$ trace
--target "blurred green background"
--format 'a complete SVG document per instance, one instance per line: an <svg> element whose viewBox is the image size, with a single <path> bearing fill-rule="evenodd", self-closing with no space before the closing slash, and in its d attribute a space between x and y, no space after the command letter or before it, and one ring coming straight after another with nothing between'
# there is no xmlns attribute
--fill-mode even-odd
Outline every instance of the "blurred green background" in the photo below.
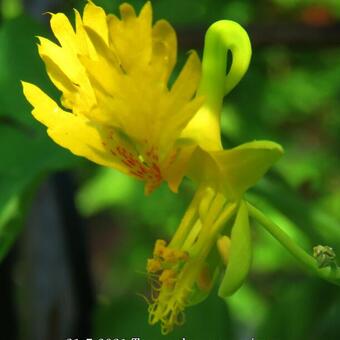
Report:
<svg viewBox="0 0 340 340"><path fill-rule="evenodd" d="M104 169L72 155L49 140L43 127L32 118L29 105L22 95L20 79L35 83L58 98L58 94L49 82L37 53L35 35L51 36L48 25L48 16L39 13L63 11L73 20L73 7L82 11L85 1L39 1L3 0L1 4L0 31L0 258L4 261L0 265L0 295L7 298L0 305L0 315L11 316L11 323L2 322L0 334L12 333L20 339L42 339L58 339L57 333L71 337L74 322L57 317L68 308L63 299L45 308L53 316L43 319L37 314L29 315L32 292L28 272L32 265L24 250L28 242L32 253L42 244L31 240L27 219L42 209L41 201L37 201L37 194L56 172L67 171L75 188L68 193L74 197L76 210L72 212L82 217L81 228L76 231L72 251L60 262L67 263L77 256L77 237L84 245L82 266L89 272L84 276L74 268L72 283L81 276L86 280L94 299L88 306L88 337L130 339L133 335L146 339L161 339L160 328L147 325L147 305L138 294L148 294L145 264L152 251L156 238L170 238L178 223L193 192L192 184L184 182L178 195L171 194L164 185L149 197L143 197L143 184L109 169ZM247 194L247 198L263 210L310 253L316 244L326 244L340 252L340 2L333 0L262 0L258 1L186 0L153 0L155 19L166 18L176 27L180 43L178 70L183 64L186 51L195 47L201 55L203 33L211 23L220 19L236 20L248 28L253 44L253 58L247 75L225 101L222 124L224 146L229 147L255 139L271 139L283 145L286 154L258 185ZM231 298L223 301L213 292L206 301L186 311L186 324L165 338L195 340L249 339L253 337L262 340L340 339L340 302L339 289L302 271L298 264L280 245L258 226L253 225L253 235L255 247L251 274L245 286ZM117 12L120 1L96 0L109 12ZM53 280L34 262L38 274L46 279L45 287L53 286ZM54 246L53 236L42 239L46 250ZM60 187L62 200L68 190L62 180ZM140 9L144 1L128 1ZM52 268L59 268L59 262L46 264Z"/></svg>

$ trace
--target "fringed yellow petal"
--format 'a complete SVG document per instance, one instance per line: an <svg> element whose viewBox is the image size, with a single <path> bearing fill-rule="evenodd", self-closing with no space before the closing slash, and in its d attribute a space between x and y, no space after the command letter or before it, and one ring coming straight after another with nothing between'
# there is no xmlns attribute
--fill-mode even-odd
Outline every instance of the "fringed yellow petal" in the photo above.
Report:
<svg viewBox="0 0 340 340"><path fill-rule="evenodd" d="M197 146L193 145L191 146L183 147L179 149L171 163L162 170L164 178L168 183L169 188L176 193L178 192L178 188L183 178L187 171L188 164L194 151Z"/></svg>
<svg viewBox="0 0 340 340"><path fill-rule="evenodd" d="M201 76L201 63L199 58L196 52L192 51L189 56L184 67L182 69L180 74L174 83L171 89L171 94L178 99L178 105L182 105L185 102L191 99L194 95L198 87Z"/></svg>
<svg viewBox="0 0 340 340"><path fill-rule="evenodd" d="M66 100L65 103L71 103L65 105L68 107L75 101L70 98L74 96L74 91L76 90L82 98L79 101L79 106L75 105L73 107L75 112L85 114L96 102L91 85L83 67L76 55L69 51L58 46L47 39L39 37L40 43L38 46L39 54L45 63L48 74L53 83L62 91Z"/></svg>
<svg viewBox="0 0 340 340"><path fill-rule="evenodd" d="M54 109L60 113L47 124L49 133L56 142L68 148L73 152L101 164L106 156L109 164L118 164L131 175L146 181L146 192L150 192L161 183L165 175L169 178L169 186L176 190L183 175L186 162L183 157L191 153L181 152L179 158L176 142L181 132L201 107L204 99L194 97L200 79L200 62L197 54L191 53L178 79L169 91L168 80L176 62L177 46L176 33L170 24L164 20L160 20L152 27L152 4L148 1L137 15L133 7L125 3L120 6L121 20L112 15L106 16L104 10L90 2L84 8L83 17L75 10L75 30L63 13L52 15L51 26L60 46L44 38L40 38L39 53L45 63L49 77L62 93L61 104L73 113L58 108L56 103L49 101L38 91L40 96L45 102L47 111ZM95 156L90 154L88 142L92 137L96 144L101 139L105 146L96 148ZM40 106L36 103L35 116L42 122L46 120ZM85 145L83 150L76 142L72 143L74 139L84 141ZM178 170L167 171L170 166ZM97 158L100 149L102 159ZM25 89L31 94L35 91ZM88 132L88 136L81 139Z"/></svg>
<svg viewBox="0 0 340 340"><path fill-rule="evenodd" d="M102 145L102 140L98 128L92 127L92 124L86 118L71 115L63 117L61 120L63 124L47 130L50 137L58 144L65 148L69 149L75 155L84 157L93 162L103 166L111 167L124 173L129 174L129 169L120 162L120 161L108 154L108 150Z"/></svg>
<svg viewBox="0 0 340 340"><path fill-rule="evenodd" d="M59 42L62 47L72 51L76 54L79 50L76 35L71 24L66 16L62 13L52 14L50 22L51 28L55 36Z"/></svg>
<svg viewBox="0 0 340 340"><path fill-rule="evenodd" d="M76 55L66 50L47 39L42 37L38 37L39 41L38 50L41 57L44 60L46 57L54 61L62 69L64 73L73 83L78 84L83 80L84 76L84 71L82 66L76 57Z"/></svg>
<svg viewBox="0 0 340 340"><path fill-rule="evenodd" d="M147 1L143 7L142 8L139 14L138 19L142 22L145 27L151 27L152 23L152 17L153 15L152 10L152 6L150 1Z"/></svg>
<svg viewBox="0 0 340 340"><path fill-rule="evenodd" d="M97 34L98 33L89 27L85 27L85 29L91 42L95 49L97 54L107 62L107 68L113 67L120 71L122 71L120 67L120 62L118 56L113 52L102 38L101 36Z"/></svg>
<svg viewBox="0 0 340 340"><path fill-rule="evenodd" d="M142 69L149 63L151 56L152 41L151 37L152 11L151 4L147 2L141 11L140 15L137 17L133 7L125 3L120 6L120 10L122 18L121 20L114 16L109 15L108 21L110 40L110 46L117 55L125 71L129 72L135 69Z"/></svg>
<svg viewBox="0 0 340 340"><path fill-rule="evenodd" d="M62 111L56 103L41 90L36 86L27 82L22 82L23 90L24 94L26 98L33 107L34 108L32 112L33 116L40 122L44 125L48 127L48 126L53 125L54 122L58 122L58 112Z"/></svg>
<svg viewBox="0 0 340 340"><path fill-rule="evenodd" d="M93 61L87 58L80 58L82 62L88 69L88 75L93 88L93 91L96 98L96 104L92 106L91 110L87 112L86 116L96 122L109 126L122 128L121 118L126 115L126 107L117 105L118 100L114 96L118 92L117 88L119 83L115 82L115 80L119 79L112 71L112 69L105 69L102 63Z"/></svg>
<svg viewBox="0 0 340 340"><path fill-rule="evenodd" d="M61 109L55 102L36 86L29 83L23 82L23 88L25 96L34 108L32 112L33 116L47 127L49 136L58 144L69 150L76 155L84 157L98 164L115 168L126 173L127 169L117 160L110 154L103 144L102 134L100 130L100 126L96 126L85 118L74 115Z"/></svg>
<svg viewBox="0 0 340 340"><path fill-rule="evenodd" d="M92 57L90 58L94 58L96 57L96 53L94 48L88 37L84 28L82 19L79 12L77 10L73 10L75 11L75 18L76 34L76 38L79 49L80 56L81 55L86 55Z"/></svg>
<svg viewBox="0 0 340 340"><path fill-rule="evenodd" d="M177 38L176 33L172 26L165 20L160 20L155 23L152 30L153 48L153 52L152 63L164 65L166 76L166 80L169 77L176 63L177 53ZM159 53L157 47L160 43L164 48L164 53Z"/></svg>
<svg viewBox="0 0 340 340"><path fill-rule="evenodd" d="M131 20L136 19L136 13L134 9L131 5L127 3L124 3L119 6L120 13L122 20L127 22Z"/></svg>
<svg viewBox="0 0 340 340"><path fill-rule="evenodd" d="M83 16L83 25L88 27L95 31L108 45L108 28L105 11L100 7L95 5L91 2L90 2L88 3L87 3L84 9Z"/></svg>
<svg viewBox="0 0 340 340"><path fill-rule="evenodd" d="M160 145L160 149L164 152L171 148L175 141L180 135L182 131L188 123L193 117L202 105L203 105L204 99L203 97L197 97L191 101L181 105L174 106L170 106L170 109L167 110L168 115L162 119L160 119L160 124L166 124L167 128L163 130L161 127L159 131L158 144Z"/></svg>
<svg viewBox="0 0 340 340"><path fill-rule="evenodd" d="M63 93L62 100L62 105L66 108L72 109L76 103L76 100L78 89L54 61L47 57L44 57L44 62L49 76L51 80L58 89ZM82 110L86 109L83 106ZM85 102L82 103L85 104Z"/></svg>

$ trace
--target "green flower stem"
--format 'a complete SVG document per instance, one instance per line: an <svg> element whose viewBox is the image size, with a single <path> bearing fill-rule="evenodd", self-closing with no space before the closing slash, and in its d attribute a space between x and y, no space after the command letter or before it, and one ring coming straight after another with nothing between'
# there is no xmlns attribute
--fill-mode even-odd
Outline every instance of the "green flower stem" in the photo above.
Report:
<svg viewBox="0 0 340 340"><path fill-rule="evenodd" d="M337 285L340 285L340 268L336 266L331 266L324 268L319 268L318 264L315 258L310 255L292 240L282 229L269 219L260 211L249 203L248 202L248 207L249 215L252 217L260 224L275 238L305 267L320 277L324 279Z"/></svg>

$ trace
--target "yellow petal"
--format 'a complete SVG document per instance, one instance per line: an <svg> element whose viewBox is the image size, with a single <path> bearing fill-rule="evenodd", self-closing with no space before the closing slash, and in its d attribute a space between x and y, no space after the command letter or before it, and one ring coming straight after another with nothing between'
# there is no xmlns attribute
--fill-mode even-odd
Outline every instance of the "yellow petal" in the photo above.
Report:
<svg viewBox="0 0 340 340"><path fill-rule="evenodd" d="M280 157L283 153L282 147L278 144L268 141L255 141L246 143L232 149L227 150L207 152L198 147L193 156L189 171L189 175L196 181L206 182L219 190L224 192L227 197L234 200L239 199L246 190L255 184Z"/></svg>
<svg viewBox="0 0 340 340"><path fill-rule="evenodd" d="M136 14L134 9L131 5L127 3L124 3L119 7L120 13L122 20L127 22L130 20L136 19Z"/></svg>
<svg viewBox="0 0 340 340"><path fill-rule="evenodd" d="M76 86L76 91L82 94L79 103L80 106L74 105L74 108L79 112L87 112L96 102L91 85L84 69L77 56L71 51L58 46L49 40L41 37L39 37L40 45L38 45L39 53L45 64L49 76L52 81L63 93L66 98L74 91ZM67 98L69 102L73 102L71 98Z"/></svg>
<svg viewBox="0 0 340 340"><path fill-rule="evenodd" d="M222 150L221 136L220 129L220 121L216 119L213 112L210 108L205 105L203 105L181 133L182 138L191 140L192 142L197 144L203 149L209 151L218 150Z"/></svg>
<svg viewBox="0 0 340 340"><path fill-rule="evenodd" d="M132 6L125 3L120 6L120 9L122 20L120 20L115 16L112 15L108 16L108 21L110 41L110 47L118 56L124 70L128 72L136 68L143 68L150 62L152 45L151 34L152 14L152 10L150 2L147 2L144 6L138 18Z"/></svg>
<svg viewBox="0 0 340 340"><path fill-rule="evenodd" d="M172 106L166 111L167 115L161 119L160 118L159 124L160 126L158 132L157 142L161 150L166 153L170 147L174 144L176 139L178 139L182 131L203 104L205 99L202 97L196 97L195 99L184 104L176 106ZM167 126L163 130L162 126Z"/></svg>
<svg viewBox="0 0 340 340"><path fill-rule="evenodd" d="M73 10L75 11L75 16L76 36L77 44L79 49L79 53L82 55L86 55L92 57L90 58L95 58L96 54L93 46L88 37L84 28L82 19L79 12L77 10Z"/></svg>
<svg viewBox="0 0 340 340"><path fill-rule="evenodd" d="M103 139L101 138L100 127L93 124L83 117L76 116L61 109L57 104L35 85L29 83L23 82L23 88L25 96L34 108L32 112L33 116L39 121L48 127L48 134L56 143L69 150L76 155L84 157L98 164L115 168L126 173L129 171L117 160L109 154L103 143Z"/></svg>
<svg viewBox="0 0 340 340"><path fill-rule="evenodd" d="M168 182L168 185L171 190L176 193L178 192L178 188L187 170L188 164L194 151L197 146L193 145L191 146L183 147L176 153L175 157L170 164L165 167L162 171L164 179Z"/></svg>
<svg viewBox="0 0 340 340"><path fill-rule="evenodd" d="M80 82L84 76L84 71L81 65L76 57L76 55L60 47L54 43L47 39L42 37L38 37L40 44L38 45L38 49L40 56L44 61L46 57L54 61L69 79L76 84Z"/></svg>
<svg viewBox="0 0 340 340"><path fill-rule="evenodd" d="M90 2L88 3L87 3L84 9L83 16L83 25L89 27L93 30L108 44L108 27L106 19L106 14L104 10L100 7L95 5L91 2Z"/></svg>
<svg viewBox="0 0 340 340"><path fill-rule="evenodd" d="M76 102L75 99L77 88L75 85L66 75L55 62L48 57L44 57L44 62L49 76L51 80L54 84L63 94L65 102L63 105L67 108L72 108Z"/></svg>
<svg viewBox="0 0 340 340"><path fill-rule="evenodd" d="M151 2L149 1L148 0L142 8L138 16L139 20L142 22L145 27L150 27L152 23L152 15L153 17Z"/></svg>
<svg viewBox="0 0 340 340"><path fill-rule="evenodd" d="M189 56L187 60L178 77L174 83L171 89L171 93L178 101L178 105L182 105L185 102L191 99L195 93L198 87L201 75L201 63L199 58L196 52L192 51Z"/></svg>
<svg viewBox="0 0 340 340"><path fill-rule="evenodd" d="M58 13L56 14L52 14L52 16L50 22L51 28L55 36L58 40L61 46L70 50L76 53L79 51L75 33L72 26L69 21L67 17L62 13Z"/></svg>
<svg viewBox="0 0 340 340"><path fill-rule="evenodd" d="M176 63L177 55L177 38L176 33L172 26L165 20L162 19L156 22L152 30L153 49L152 56L152 65L162 65L163 68L165 68L165 77L167 81ZM164 47L162 53L159 53L159 43Z"/></svg>
<svg viewBox="0 0 340 340"><path fill-rule="evenodd" d="M109 47L105 41L104 41L100 35L98 35L96 31L89 27L85 27L85 29L90 40L95 49L97 54L101 57L107 62L109 67L110 66L116 68L116 69L121 71L119 58L118 57L115 52L111 49ZM96 60L99 58L97 57L94 59Z"/></svg>

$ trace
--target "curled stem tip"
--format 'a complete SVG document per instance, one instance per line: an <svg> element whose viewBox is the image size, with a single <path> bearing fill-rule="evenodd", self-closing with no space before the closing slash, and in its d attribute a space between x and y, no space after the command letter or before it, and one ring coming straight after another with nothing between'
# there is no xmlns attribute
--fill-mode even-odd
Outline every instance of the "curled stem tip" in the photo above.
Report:
<svg viewBox="0 0 340 340"><path fill-rule="evenodd" d="M205 96L208 103L212 105L221 105L224 96L230 92L238 83L247 71L251 57L251 44L247 33L238 23L228 20L221 20L212 24L206 32L202 64L202 77L198 93ZM228 50L232 56L232 62L229 71L226 76Z"/></svg>

